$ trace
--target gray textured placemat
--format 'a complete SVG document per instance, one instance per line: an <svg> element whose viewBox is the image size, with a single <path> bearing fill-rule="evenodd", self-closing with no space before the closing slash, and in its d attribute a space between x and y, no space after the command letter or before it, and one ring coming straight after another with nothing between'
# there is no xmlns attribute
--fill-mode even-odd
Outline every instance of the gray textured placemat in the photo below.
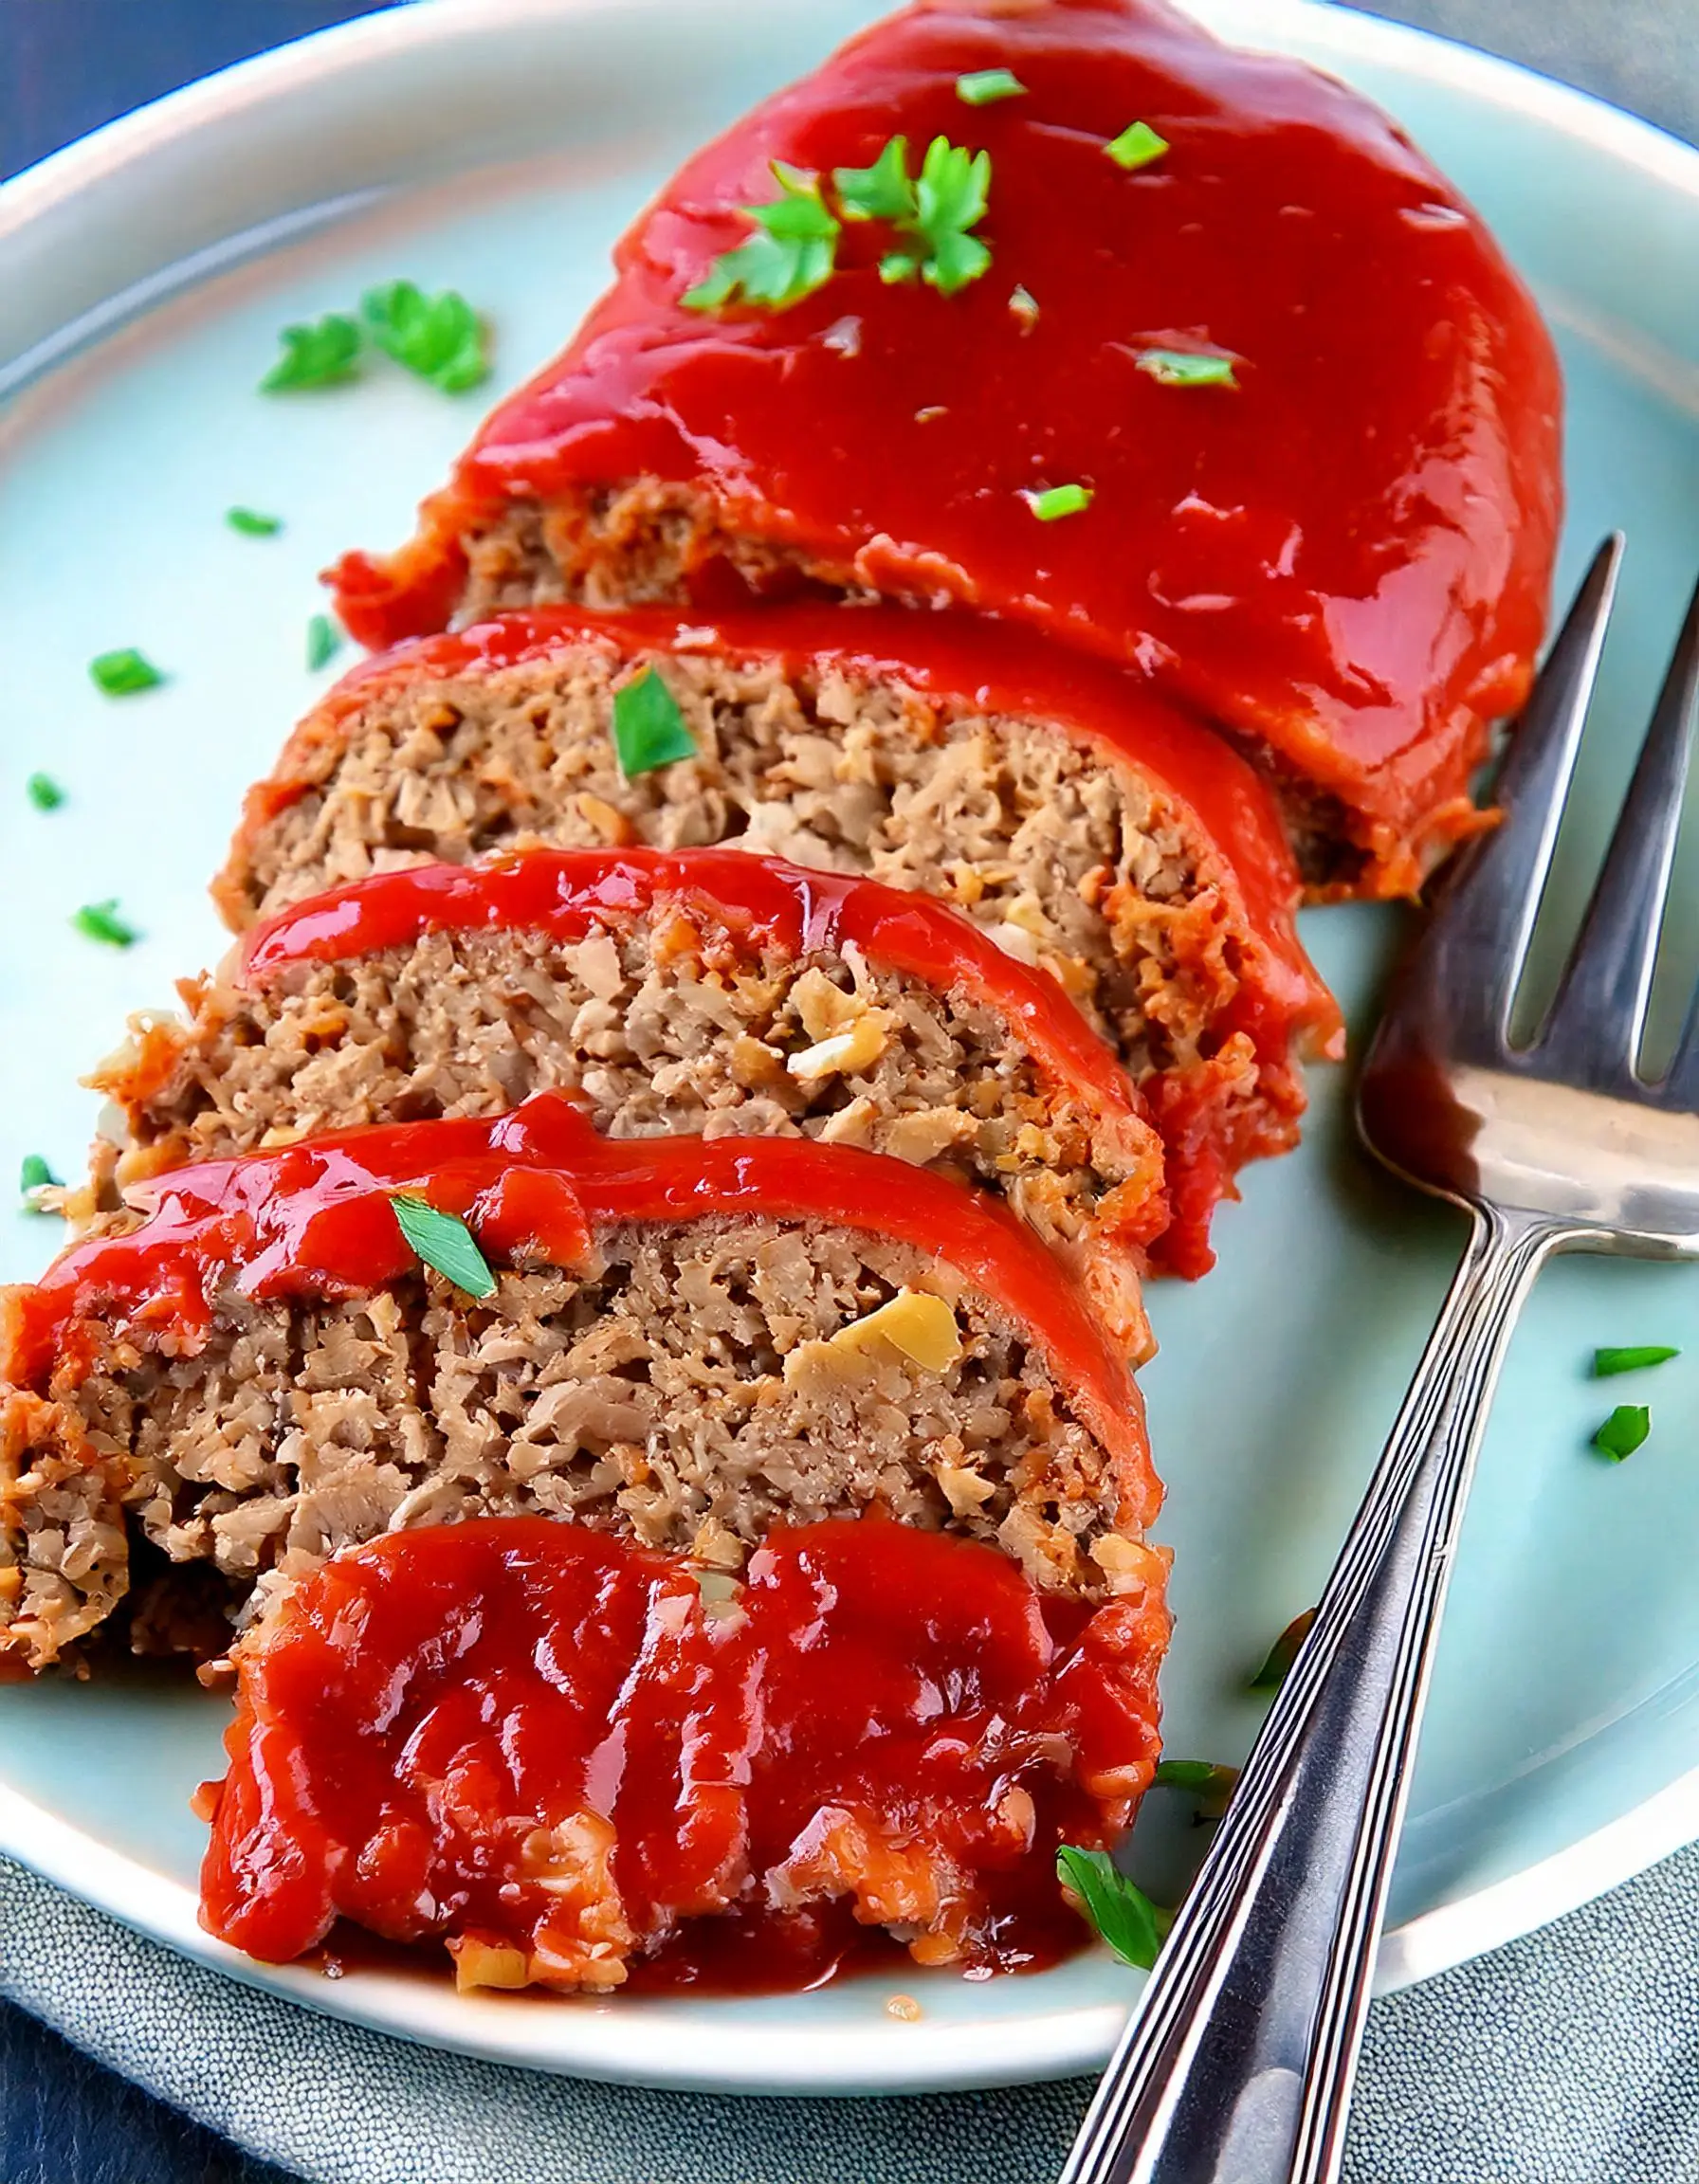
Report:
<svg viewBox="0 0 1699 2184"><path fill-rule="evenodd" d="M100 2059L253 2150L320 2184L1045 2184L1054 2176L1089 2089L1085 2082L968 2096L844 2102L712 2099L586 2084L432 2053L334 2023L184 1963L0 1860L0 1993L55 2025ZM1544 1932L1374 2008L1347 2170L1349 2184L1677 2184L1699 2176L1699 1848L1689 1850Z"/></svg>
<svg viewBox="0 0 1699 2184"><path fill-rule="evenodd" d="M850 2102L743 2102L594 2086L433 2054L323 2019L189 1966L0 1859L0 1994L37 2013L99 2059L314 2184L1043 2184L1054 2175L1087 2096L1085 2083L968 2096ZM1551 1927L1446 1976L1376 2005L1365 2051L1347 2173L1352 2184L1677 2184L1699 2177L1699 1847ZM1402 0L1374 9L1504 53L1609 97L1691 138L1699 138L1699 0Z"/></svg>

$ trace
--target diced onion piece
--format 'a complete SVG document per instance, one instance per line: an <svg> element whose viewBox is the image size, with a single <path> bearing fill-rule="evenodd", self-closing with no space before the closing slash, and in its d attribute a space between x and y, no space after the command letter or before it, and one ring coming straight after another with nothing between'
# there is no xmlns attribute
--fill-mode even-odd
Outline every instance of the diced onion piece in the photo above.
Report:
<svg viewBox="0 0 1699 2184"><path fill-rule="evenodd" d="M926 1371L941 1372L959 1358L963 1347L954 1312L943 1299L932 1294L904 1288L880 1308L838 1331L831 1339L833 1345L863 1350L875 1338L883 1338Z"/></svg>
<svg viewBox="0 0 1699 2184"><path fill-rule="evenodd" d="M869 1010L846 1029L835 1033L787 1058L786 1070L800 1083L812 1083L836 1073L852 1074L865 1070L877 1062L886 1047L890 1019L886 1011Z"/></svg>
<svg viewBox="0 0 1699 2184"><path fill-rule="evenodd" d="M450 1939L448 1946L454 1963L456 1990L463 1993L481 1988L514 1990L530 1985L530 1964L526 1953L514 1945L491 1943L469 1936Z"/></svg>

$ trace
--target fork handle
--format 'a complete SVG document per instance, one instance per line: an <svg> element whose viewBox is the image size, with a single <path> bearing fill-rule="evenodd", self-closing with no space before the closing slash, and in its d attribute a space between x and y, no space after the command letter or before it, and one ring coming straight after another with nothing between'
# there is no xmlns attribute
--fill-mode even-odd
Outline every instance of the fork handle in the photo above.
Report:
<svg viewBox="0 0 1699 2184"><path fill-rule="evenodd" d="M1471 1207L1474 1227L1440 1316L1311 1626L1097 2094L1063 2174L1062 2184L1336 2184L1379 1927L1407 1794L1409 1772L1467 1486L1510 1330L1539 1267L1566 1231L1534 1216Z"/></svg>

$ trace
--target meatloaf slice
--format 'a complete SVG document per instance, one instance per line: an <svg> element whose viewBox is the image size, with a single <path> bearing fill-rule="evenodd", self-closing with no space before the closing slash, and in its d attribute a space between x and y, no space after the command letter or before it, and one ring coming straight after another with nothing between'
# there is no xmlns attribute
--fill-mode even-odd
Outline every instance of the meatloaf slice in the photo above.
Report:
<svg viewBox="0 0 1699 2184"><path fill-rule="evenodd" d="M881 1152L991 1187L1075 1266L1122 1339L1145 1344L1138 1270L1166 1219L1160 1142L1115 1060L1044 974L1005 956L978 926L924 898L727 850L630 850L531 851L488 866L418 865L348 883L253 928L222 974L182 987L189 1021L137 1021L130 1046L91 1081L124 1108L131 1137L113 1181L361 1123L496 1114L541 1088L570 1089L609 1135L797 1133Z"/></svg>
<svg viewBox="0 0 1699 2184"><path fill-rule="evenodd" d="M689 1562L576 1526L512 1517L393 1535L332 1557L238 1644L239 1700L202 1879L204 1922L222 1938L274 1962L323 1943L340 1916L402 1944L446 1944L460 1987L613 1990L657 1955L664 1984L709 1962L739 1963L744 1986L824 1978L868 1925L893 1929L920 1962L991 1971L1050 1960L1086 1938L1056 1885L1058 1847L1112 1845L1152 1775L1158 1748L1156 1674L1168 1629L1159 1594L1133 1592L1096 1605L1037 1593L1010 1561L980 1543L874 1520L776 1529L739 1575L707 1583Z"/></svg>
<svg viewBox="0 0 1699 2184"><path fill-rule="evenodd" d="M1137 1392L1119 1351L1048 1251L1001 1207L943 1178L873 1154L795 1138L604 1140L561 1095L543 1092L502 1119L392 1125L172 1172L151 1187L151 1211L125 1213L63 1255L39 1284L3 1292L0 1349L7 1430L0 1518L0 1648L41 1665L95 1625L125 1588L125 1536L145 1538L175 1562L209 1561L257 1603L344 1545L392 1530L480 1515L542 1513L617 1532L733 1570L773 1524L873 1512L995 1541L1042 1587L1090 1598L1160 1573L1142 1533L1158 1502ZM397 1197L458 1217L433 1255L481 1296L422 1267L402 1235ZM465 1249L470 1234L502 1272L492 1278Z"/></svg>
<svg viewBox="0 0 1699 2184"><path fill-rule="evenodd" d="M604 606L723 597L728 585L795 586L977 609L1151 672L1162 689L1244 741L1278 782L1309 880L1330 889L1405 892L1445 845L1478 823L1469 795L1490 719L1521 702L1541 636L1561 509L1559 363L1534 301L1474 211L1385 115L1345 85L1290 58L1234 50L1158 0L943 0L882 21L689 160L618 245L613 285L560 356L498 407L403 550L387 562L351 555L335 573L342 616L365 643L383 646L495 610L566 597ZM805 210L836 226L781 307L736 290L733 272L774 246L756 218ZM904 209L915 188L972 212L952 264L931 260ZM957 84L989 68L1012 72L1021 93L970 108Z"/></svg>
<svg viewBox="0 0 1699 2184"><path fill-rule="evenodd" d="M707 628L658 611L607 616L565 609L510 617L413 646L358 671L296 731L272 776L252 792L215 897L237 928L329 886L429 858L463 862L497 848L638 841L671 850L718 842L937 896L982 926L1005 952L1051 973L1094 1028L1107 1036L1146 1098L1167 1148L1178 1265L1201 1267L1209 1212L1244 1161L1291 1145L1304 1102L1298 1055L1337 1049L1338 1016L1295 937L1296 879L1270 798L1244 759L1161 704L1139 679L1063 656L1016 631L892 610L794 609L747 613ZM612 736L616 694L653 673L672 697L697 755L627 774Z"/></svg>

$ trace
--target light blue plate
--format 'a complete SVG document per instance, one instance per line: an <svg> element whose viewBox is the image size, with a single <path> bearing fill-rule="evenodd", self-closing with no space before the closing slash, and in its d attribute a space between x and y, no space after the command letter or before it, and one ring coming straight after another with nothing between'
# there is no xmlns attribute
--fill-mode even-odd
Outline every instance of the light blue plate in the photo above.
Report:
<svg viewBox="0 0 1699 2184"><path fill-rule="evenodd" d="M332 32L193 88L77 146L0 191L0 293L14 398L0 418L0 655L7 672L0 841L6 942L0 953L0 1176L32 1150L74 1173L95 1116L73 1079L223 941L203 894L246 785L320 683L303 664L316 570L345 545L394 543L482 410L389 372L335 392L277 401L254 392L282 324L349 305L367 282L401 274L461 289L496 320L502 386L554 350L600 286L612 237L684 152L875 11L851 0L429 0ZM1512 1352L1458 1564L1380 1971L1384 1984L1416 1978L1553 1917L1699 1832L1699 1279L1693 1271L1568 1260L1544 1278ZM1163 1353L1147 1376L1179 1622L1165 1687L1173 1754L1236 1760L1258 1720L1244 1681L1275 1632L1314 1596L1443 1291L1458 1228L1375 1175L1352 1145L1341 1075L1322 1075L1305 1150L1259 1172L1219 1226L1219 1272L1153 1300ZM1100 1956L1034 1978L975 1984L915 1973L921 2022L891 2019L878 1980L776 2002L469 2000L422 1979L260 1972L197 1935L192 1892L201 1834L185 1799L219 1765L220 1702L145 1681L0 1689L0 1845L142 1927L234 1972L391 2030L512 2061L676 2086L846 2091L1005 2083L1088 2066L1106 2051L1132 1983ZM1213 0L1199 10L1230 34L1309 55L1379 97L1486 210L1558 327L1569 380L1571 510L1563 585L1609 525L1630 535L1625 591L1562 879L1571 901L1584 885L1699 554L1699 154L1536 78L1380 22L1292 0ZM1348 908L1313 914L1306 934L1361 1030L1398 915ZM134 644L170 673L163 690L113 701L89 686L90 656ZM1589 1432L1617 1399L1653 1402L1653 1440L1621 1468L1588 1453ZM1689 1355L1645 1380L1588 1383L1595 1342L1680 1342ZM1181 1815L1151 1811L1133 1864L1160 1893L1183 1870ZM94 946L66 926L78 904L113 896L145 937L127 954ZM35 1273L55 1242L51 1224L0 1214L7 1273ZM222 522L231 502L281 513L281 537L245 539ZM1685 858L1678 952L1699 935L1699 856ZM23 783L39 767L64 784L63 810L34 812Z"/></svg>

